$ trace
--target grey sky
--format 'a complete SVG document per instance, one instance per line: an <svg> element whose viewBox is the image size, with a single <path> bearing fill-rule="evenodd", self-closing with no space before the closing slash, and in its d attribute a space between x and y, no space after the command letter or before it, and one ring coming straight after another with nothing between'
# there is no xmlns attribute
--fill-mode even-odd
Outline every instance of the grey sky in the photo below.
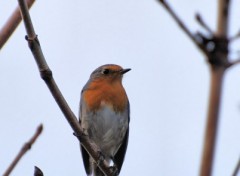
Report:
<svg viewBox="0 0 240 176"><path fill-rule="evenodd" d="M131 114L129 146L127 152L121 175L126 176L130 175L191 176L198 175L202 149L208 96L209 80L208 68L203 56L188 38L178 27L163 8L155 1L124 0L120 1L100 0L85 1L81 0L75 1L42 0L36 2L31 10L32 20L46 59L61 90L73 111L77 116L80 95L80 91L94 69L102 64L113 63L132 69L125 77L123 82L131 103ZM12 174L13 176L32 175L34 165L40 167L46 175L76 176L85 175L78 143L73 135L70 127L49 92L45 84L40 78L35 62L24 38L26 33L22 23L0 53L0 121L1 125L0 134L0 174L4 171L21 147L23 143L31 137L39 123L43 123L44 131L38 140L17 166ZM229 70L225 76L219 133L214 172L214 176L222 176L231 175L239 157L240 151L240 117L240 95L239 91L240 83L240 65ZM205 20L214 30L216 18L216 2L204 0L194 1L187 0L181 1L171 0L170 3L193 32L202 28L194 21L195 12L200 12ZM16 0L0 1L0 25L2 26L17 4ZM239 29L240 12L236 9L240 6L240 1L235 0L232 5L231 27L230 31L233 36ZM236 50L232 56L236 57L240 42L236 41L232 47Z"/></svg>

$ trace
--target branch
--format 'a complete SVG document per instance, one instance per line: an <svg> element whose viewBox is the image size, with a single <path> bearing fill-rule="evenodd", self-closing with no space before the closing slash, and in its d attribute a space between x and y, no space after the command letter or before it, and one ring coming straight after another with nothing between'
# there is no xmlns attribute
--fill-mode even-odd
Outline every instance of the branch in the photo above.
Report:
<svg viewBox="0 0 240 176"><path fill-rule="evenodd" d="M207 119L207 124L205 134L203 154L201 163L200 176L209 176L211 175L213 163L215 146L216 142L218 124L222 85L224 73L226 69L240 62L238 61L230 63L228 59L229 48L228 30L228 26L229 10L230 0L218 0L219 7L218 8L218 24L216 33L213 34L211 30L204 22L198 14L197 18L198 22L211 34L207 37L200 33L194 36L186 26L180 19L168 4L165 0L158 0L165 8L177 23L180 27L188 36L200 49L206 55L209 64L211 68L211 82L209 103Z"/></svg>
<svg viewBox="0 0 240 176"><path fill-rule="evenodd" d="M234 61L228 63L227 68L229 68L240 63L240 59L238 59Z"/></svg>
<svg viewBox="0 0 240 176"><path fill-rule="evenodd" d="M238 161L238 162L235 168L232 176L237 176L238 174L239 172L240 174L239 170L240 172L240 157Z"/></svg>
<svg viewBox="0 0 240 176"><path fill-rule="evenodd" d="M240 29L235 35L229 38L230 41L233 41L238 39L239 37L240 39Z"/></svg>
<svg viewBox="0 0 240 176"><path fill-rule="evenodd" d="M213 35L213 31L211 29L205 22L202 18L200 14L198 12L195 17L196 17L196 19L203 28L207 31L208 31L209 34Z"/></svg>
<svg viewBox="0 0 240 176"><path fill-rule="evenodd" d="M225 68L221 67L222 68L215 69L211 69L211 74L210 91L208 107L207 119L205 133L203 150L202 157L200 173L200 176L211 176L214 160L214 154L216 142L218 125L219 117L219 113L221 97L222 87L223 77Z"/></svg>
<svg viewBox="0 0 240 176"><path fill-rule="evenodd" d="M217 35L223 37L227 37L228 32L229 12L229 7L231 0L218 0L218 21L217 25L218 23L217 30Z"/></svg>
<svg viewBox="0 0 240 176"><path fill-rule="evenodd" d="M17 7L10 17L9 18L3 27L1 28L0 33L0 51L4 45L10 37L17 27L21 21L21 16L19 8ZM26 1L28 8L32 8L31 7L35 1L36 0L26 0Z"/></svg>
<svg viewBox="0 0 240 176"><path fill-rule="evenodd" d="M11 164L8 168L3 175L4 176L8 176L19 161L26 152L31 149L31 147L34 143L41 133L43 129L43 125L41 123L37 128L37 129L34 135L29 141L25 143L20 151Z"/></svg>
<svg viewBox="0 0 240 176"><path fill-rule="evenodd" d="M158 2L160 2L163 6L173 18L175 21L179 26L187 35L199 48L199 49L205 53L206 53L206 50L204 45L195 38L195 34L194 36L186 26L184 23L173 10L166 1L167 0L158 0Z"/></svg>
<svg viewBox="0 0 240 176"><path fill-rule="evenodd" d="M207 122L205 134L203 153L202 158L200 172L200 176L211 176L212 174L216 144L217 135L218 129L219 113L221 97L221 93L223 78L224 73L227 67L225 63L229 64L228 57L228 44L229 46L227 35L228 37L228 24L229 10L230 0L218 0L218 23L217 30L215 34L215 39L217 39L214 44L215 44L215 48L208 58L211 61L218 61L216 62L211 62L211 82L209 102L207 118Z"/></svg>
<svg viewBox="0 0 240 176"><path fill-rule="evenodd" d="M26 4L24 0L18 0L21 11L21 13L25 26L27 33L26 39L28 40L29 47L34 57L36 62L42 79L44 80L53 96L54 97L56 102L73 130L75 135L79 140L81 144L86 150L96 163L98 163L100 168L105 174L106 175L110 176L113 174L106 160L102 160L99 153L100 150L98 146L91 140L90 140L88 136L84 134L83 130L80 125L76 117L70 108L59 89L53 77L52 72L48 66L41 49L39 41L36 34L35 33L31 20Z"/></svg>

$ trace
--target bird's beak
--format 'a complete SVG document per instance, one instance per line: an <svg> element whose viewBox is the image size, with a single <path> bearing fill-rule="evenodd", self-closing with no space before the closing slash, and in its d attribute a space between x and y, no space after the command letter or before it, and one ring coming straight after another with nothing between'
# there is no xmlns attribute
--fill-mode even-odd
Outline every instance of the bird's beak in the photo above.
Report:
<svg viewBox="0 0 240 176"><path fill-rule="evenodd" d="M132 69L128 68L126 69L122 69L120 72L122 75L126 73Z"/></svg>

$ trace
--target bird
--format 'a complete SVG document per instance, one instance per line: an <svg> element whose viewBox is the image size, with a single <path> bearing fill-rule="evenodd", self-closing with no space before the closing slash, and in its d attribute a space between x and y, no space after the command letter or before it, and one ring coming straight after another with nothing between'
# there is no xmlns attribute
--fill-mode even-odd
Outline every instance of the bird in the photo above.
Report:
<svg viewBox="0 0 240 176"><path fill-rule="evenodd" d="M119 176L127 149L129 134L130 110L130 106L127 94L122 84L122 79L124 74L131 70L130 68L123 69L121 66L113 64L107 64L99 67L92 72L89 79L83 88L81 94L79 112L79 122L85 134L89 136L90 139L94 141L96 145L100 148L101 153L106 161L114 166ZM100 176L104 176L104 173L100 169L97 164L89 155L85 148L80 143L81 152L85 170L87 175Z"/></svg>

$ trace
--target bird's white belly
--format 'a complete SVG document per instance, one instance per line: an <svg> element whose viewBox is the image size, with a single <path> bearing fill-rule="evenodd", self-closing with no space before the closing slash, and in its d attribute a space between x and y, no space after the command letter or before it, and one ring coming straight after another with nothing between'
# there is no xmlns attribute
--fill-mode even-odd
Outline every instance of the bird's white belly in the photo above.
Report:
<svg viewBox="0 0 240 176"><path fill-rule="evenodd" d="M111 107L107 106L103 106L100 110L94 113L86 113L86 115L81 118L82 127L84 128L91 139L98 145L105 156L107 158L105 159L110 158L115 155L119 148L122 142L127 130L128 126L128 113L127 111L122 113L116 113Z"/></svg>

